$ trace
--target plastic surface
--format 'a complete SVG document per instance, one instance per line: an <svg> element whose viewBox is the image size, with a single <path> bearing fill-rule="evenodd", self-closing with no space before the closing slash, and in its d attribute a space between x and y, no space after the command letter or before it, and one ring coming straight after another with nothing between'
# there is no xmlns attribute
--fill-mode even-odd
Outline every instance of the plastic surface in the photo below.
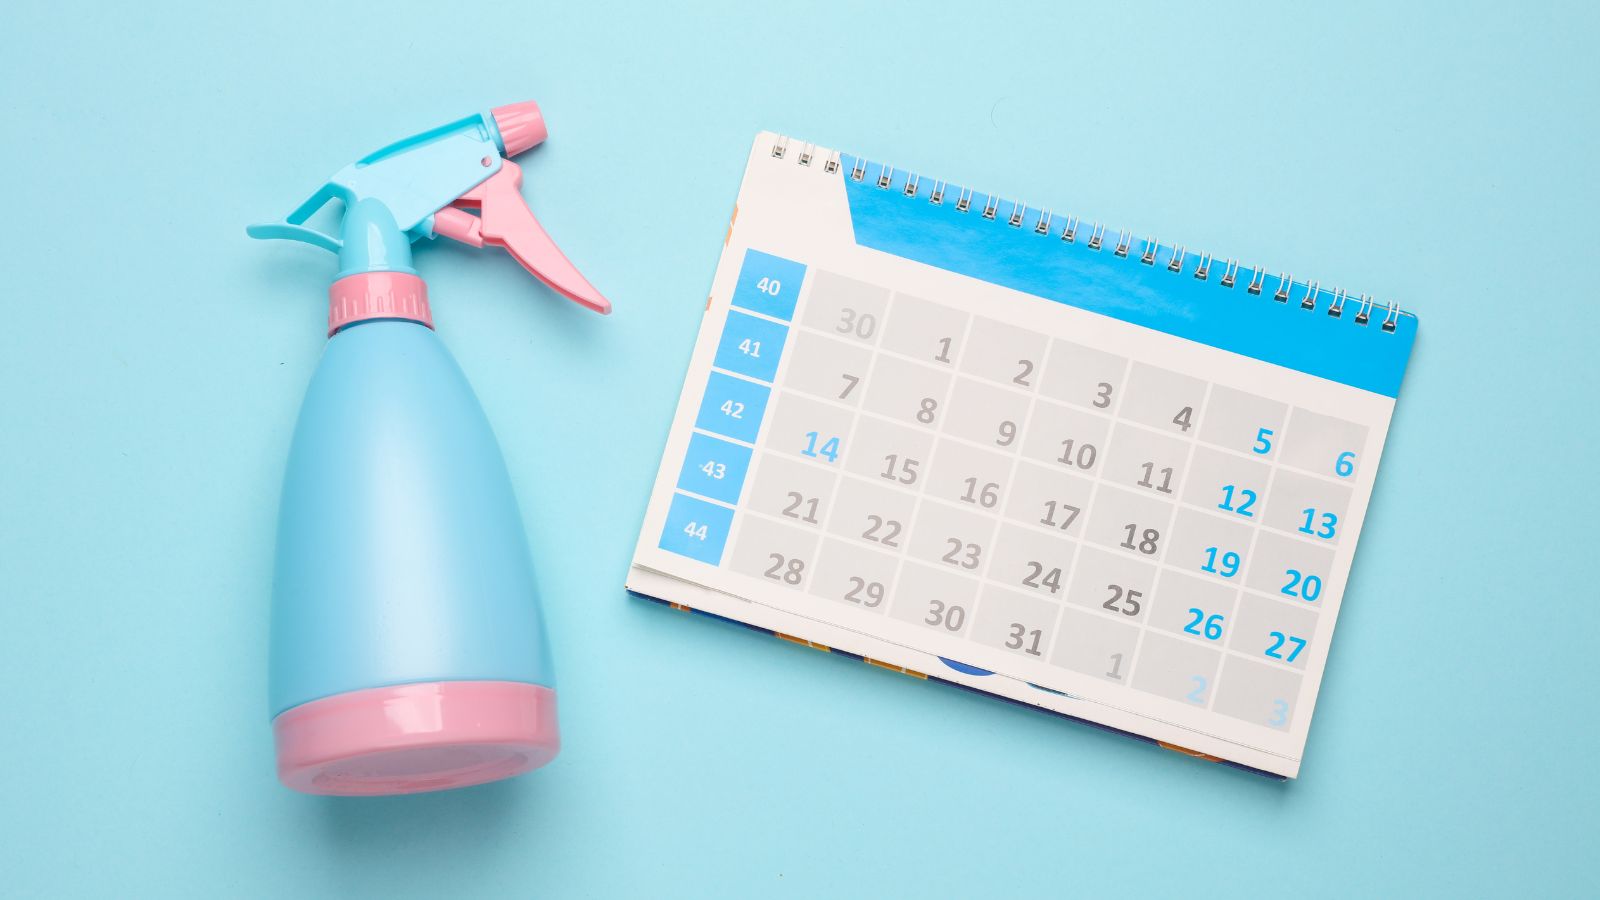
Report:
<svg viewBox="0 0 1600 900"><path fill-rule="evenodd" d="M435 234L475 247L481 247L485 244L482 235L482 223L479 217L454 207L445 207L435 214L433 225Z"/></svg>
<svg viewBox="0 0 1600 900"><path fill-rule="evenodd" d="M548 763L560 750L555 691L542 686L496 681L422 683L349 692L298 706L277 717L273 723L280 781L290 788L307 793L351 796L412 793L468 786L520 774Z"/></svg>
<svg viewBox="0 0 1600 900"><path fill-rule="evenodd" d="M361 692L417 683L488 681L553 688L548 652L519 510L495 438L465 377L433 332L426 286L412 267L411 243L440 234L474 246L503 245L527 269L564 296L604 313L611 306L558 250L521 198L521 169L500 156L525 151L548 137L541 111L531 101L498 108L399 140L343 168L280 223L250 226L251 237L297 240L338 254L341 269L329 292L328 347L307 392L291 449L280 509L272 624L270 707L279 720L280 763L286 785L328 793L391 793L454 786L511 775L541 763L555 753L553 698L526 747L546 747L548 753L453 743L412 746L386 730L395 699L373 701ZM460 720L468 725L516 715L526 704L504 699L456 701L487 716ZM335 199L344 206L338 237L305 226L311 216Z"/></svg>
<svg viewBox="0 0 1600 900"><path fill-rule="evenodd" d="M504 160L500 170L457 200L456 207L476 207L481 209L480 228L475 236L484 243L502 246L526 269L559 294L601 314L609 314L612 305L584 277L559 249L537 221L521 198L522 169L515 163Z"/></svg>
<svg viewBox="0 0 1600 900"><path fill-rule="evenodd" d="M540 109L533 100L493 108L490 114L500 139L500 146L506 157L513 157L543 142L549 134Z"/></svg>
<svg viewBox="0 0 1600 900"><path fill-rule="evenodd" d="M387 209L395 230L408 243L430 235L431 215L497 171L502 161L494 124L487 113L470 116L396 141L339 170L328 181L287 216L284 222L249 226L248 233L253 237L297 240L341 253L342 274L362 270L349 268L356 261L344 258L343 246L350 233L345 229L338 238L305 227L304 223L331 201L342 200L347 210L362 199L377 201Z"/></svg>
<svg viewBox="0 0 1600 900"><path fill-rule="evenodd" d="M431 328L432 320L425 281L415 275L387 272L369 272L349 276L340 279L330 286L328 336L351 324L371 319L397 319L413 321Z"/></svg>
<svg viewBox="0 0 1600 900"><path fill-rule="evenodd" d="M418 239L444 236L479 248L487 243L505 248L528 270L556 292L604 315L611 305L564 256L538 222L521 195L521 169L505 158L531 149L549 136L538 104L528 101L503 106L401 139L341 169L281 222L251 225L246 232L255 238L295 240L339 254L339 278L366 272L413 272L410 245ZM345 206L339 236L327 234L304 224L323 207L336 199ZM481 209L482 221L463 211L467 208Z"/></svg>
<svg viewBox="0 0 1600 900"><path fill-rule="evenodd" d="M471 680L511 681L554 687L530 556L509 477L488 422L463 374L433 331L412 321L369 321L346 328L331 338L306 394L291 448L280 509L270 656L270 709L272 716L319 698L375 687L420 682Z"/></svg>

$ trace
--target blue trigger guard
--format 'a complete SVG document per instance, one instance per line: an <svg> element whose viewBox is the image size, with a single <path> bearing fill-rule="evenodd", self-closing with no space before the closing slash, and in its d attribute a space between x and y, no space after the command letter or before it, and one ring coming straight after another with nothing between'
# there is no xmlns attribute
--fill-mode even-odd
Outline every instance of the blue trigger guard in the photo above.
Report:
<svg viewBox="0 0 1600 900"><path fill-rule="evenodd" d="M278 239L299 241L338 254L342 248L342 242L336 238L321 231L300 225L285 223L252 224L245 229L250 237L260 239Z"/></svg>

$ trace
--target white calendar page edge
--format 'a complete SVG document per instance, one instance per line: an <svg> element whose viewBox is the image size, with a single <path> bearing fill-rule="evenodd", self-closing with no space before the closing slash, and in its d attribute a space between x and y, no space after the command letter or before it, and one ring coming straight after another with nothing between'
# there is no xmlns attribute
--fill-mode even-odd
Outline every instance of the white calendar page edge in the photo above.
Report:
<svg viewBox="0 0 1600 900"><path fill-rule="evenodd" d="M951 669L935 656L836 625L758 603L637 565L631 567L626 587L641 594L797 638L813 641L828 647L1039 708L1094 722L1192 751L1238 763L1276 775L1295 779L1300 767L1299 759L1287 759L1226 740L1155 721L1144 715L1132 713L1073 697L1041 690L1002 673L979 677Z"/></svg>
<svg viewBox="0 0 1600 900"><path fill-rule="evenodd" d="M1143 724L1125 729L1152 736L1154 724L1182 729L1172 742L1194 747L1199 736L1297 763L1301 757L1343 595L1393 407L1394 400L975 279L855 245L842 177L822 171L829 152L818 147L812 168L769 155L776 135L761 133L752 146L734 220L727 237L636 552L635 564L779 611L807 623L845 629L909 652L944 656L1081 697L1073 715L1106 722L1084 705L1138 717ZM1335 550L1319 615L1318 641L1303 670L1293 729L1281 732L1040 663L1034 663L957 638L947 638L883 616L828 604L826 618L795 611L796 592L660 550L656 545L746 249L753 248L803 262L809 271L796 307L802 309L817 269L922 296L980 315L1093 346L1132 359L1151 359L1151 340L1160 340L1161 367L1365 424L1369 435L1346 514L1353 527ZM1238 760L1238 751L1211 754ZM1275 382L1271 390L1262 389L1263 377ZM738 521L727 546L737 543ZM784 390L781 369L775 387ZM747 611L729 617L749 620Z"/></svg>

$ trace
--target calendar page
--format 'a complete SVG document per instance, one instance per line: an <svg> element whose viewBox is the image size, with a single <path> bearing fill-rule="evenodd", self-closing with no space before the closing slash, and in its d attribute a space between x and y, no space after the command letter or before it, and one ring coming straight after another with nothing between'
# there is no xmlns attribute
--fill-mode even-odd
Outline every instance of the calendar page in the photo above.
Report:
<svg viewBox="0 0 1600 900"><path fill-rule="evenodd" d="M1316 696L1417 321L1392 305L1131 235L763 132L753 147L629 576L630 590L903 671L957 683L1280 776L1297 776Z"/></svg>

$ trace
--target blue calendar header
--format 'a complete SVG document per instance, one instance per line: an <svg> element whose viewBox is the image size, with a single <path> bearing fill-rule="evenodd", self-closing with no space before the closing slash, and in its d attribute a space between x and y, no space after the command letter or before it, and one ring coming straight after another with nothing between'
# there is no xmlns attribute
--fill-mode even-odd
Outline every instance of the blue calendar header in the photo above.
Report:
<svg viewBox="0 0 1600 900"><path fill-rule="evenodd" d="M1267 277L1259 295L1248 293L1253 270L1242 267L1232 288L1220 283L1225 265L1212 261L1206 280L1193 276L1200 257L1188 253L1175 272L1168 269L1176 252L1173 247L1155 247L1149 264L1143 264L1144 241L1134 241L1118 257L1113 233L1098 250L1089 248L1090 227L1082 226L1071 243L1060 237L1065 219L1057 218L1040 234L1041 211L943 183L942 203L928 202L935 181L921 178L907 194L908 174L845 155L841 167L857 244L1385 396L1396 398L1416 334L1418 320L1408 312L1394 316L1392 333L1383 327L1389 308L1377 304L1365 325L1357 323L1360 299L1347 296L1338 317L1329 314L1333 291L1318 291L1311 311L1301 306L1312 290L1303 284L1290 285L1287 300L1274 300L1277 278ZM961 197L968 198L965 212L958 207Z"/></svg>

